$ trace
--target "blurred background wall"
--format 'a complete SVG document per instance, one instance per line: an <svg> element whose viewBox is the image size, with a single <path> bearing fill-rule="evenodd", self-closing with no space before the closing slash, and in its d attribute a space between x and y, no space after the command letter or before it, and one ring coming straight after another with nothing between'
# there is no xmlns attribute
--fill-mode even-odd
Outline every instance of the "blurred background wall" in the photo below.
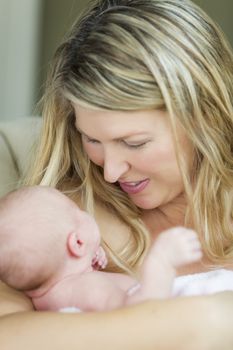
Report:
<svg viewBox="0 0 233 350"><path fill-rule="evenodd" d="M4 119L32 113L32 110L35 99L36 91L38 87L39 72L38 68L40 64L40 38L42 11L41 1L36 0L0 0L0 119Z"/></svg>
<svg viewBox="0 0 233 350"><path fill-rule="evenodd" d="M8 119L37 113L35 110L36 103L42 94L45 78L50 61L57 46L69 27L87 4L89 0L0 0L0 107L0 119ZM233 47L233 0L193 0L199 5L216 20L225 32Z"/></svg>

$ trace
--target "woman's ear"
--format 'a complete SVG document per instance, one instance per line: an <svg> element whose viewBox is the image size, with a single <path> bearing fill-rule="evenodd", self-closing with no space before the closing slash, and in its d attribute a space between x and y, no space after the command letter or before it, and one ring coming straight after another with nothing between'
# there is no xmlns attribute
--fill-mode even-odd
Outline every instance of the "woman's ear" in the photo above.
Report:
<svg viewBox="0 0 233 350"><path fill-rule="evenodd" d="M68 249L72 256L78 257L82 257L85 253L86 250L85 246L86 246L85 242L81 239L80 238L77 232L71 232L68 236L67 241L67 245Z"/></svg>

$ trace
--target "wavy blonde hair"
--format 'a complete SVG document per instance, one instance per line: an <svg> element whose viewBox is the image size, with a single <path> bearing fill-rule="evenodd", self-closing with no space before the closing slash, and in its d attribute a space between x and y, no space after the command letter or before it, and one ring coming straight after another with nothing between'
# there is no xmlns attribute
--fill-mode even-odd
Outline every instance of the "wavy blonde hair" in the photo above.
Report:
<svg viewBox="0 0 233 350"><path fill-rule="evenodd" d="M214 262L227 263L233 256L233 213L232 209L233 195L233 60L231 51L223 34L216 24L198 7L188 0L98 0L90 3L86 11L74 25L70 33L57 50L48 81L43 103L43 114L44 120L39 148L29 179L28 184L40 184L54 186L74 196L82 196L84 207L93 214L96 202L106 206L131 228L131 237L123 252L116 254L109 249L109 252L119 270L129 271L139 264L143 257L149 244L149 234L140 219L140 211L116 185L104 182L102 169L89 161L83 151L79 132L75 129L72 102L95 109L124 110L167 109L172 127L178 160L188 200L187 219L200 234L205 252ZM177 126L182 128L193 146L195 155L192 175L188 174L177 134Z"/></svg>

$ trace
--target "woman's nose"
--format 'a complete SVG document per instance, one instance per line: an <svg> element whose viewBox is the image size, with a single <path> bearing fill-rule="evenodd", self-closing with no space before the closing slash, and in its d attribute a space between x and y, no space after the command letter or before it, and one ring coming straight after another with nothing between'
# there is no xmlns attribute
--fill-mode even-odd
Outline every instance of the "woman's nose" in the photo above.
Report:
<svg viewBox="0 0 233 350"><path fill-rule="evenodd" d="M120 177L128 171L130 166L126 159L121 155L117 155L114 151L114 153L111 153L105 154L104 163L104 167L103 165L104 171L104 178L106 182L112 183L117 182Z"/></svg>

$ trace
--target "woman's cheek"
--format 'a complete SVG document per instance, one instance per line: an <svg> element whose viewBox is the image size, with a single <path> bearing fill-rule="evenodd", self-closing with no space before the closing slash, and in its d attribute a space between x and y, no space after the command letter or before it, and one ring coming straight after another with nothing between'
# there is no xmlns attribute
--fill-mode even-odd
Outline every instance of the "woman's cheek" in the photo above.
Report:
<svg viewBox="0 0 233 350"><path fill-rule="evenodd" d="M89 159L94 163L99 166L103 166L104 161L103 154L102 150L101 149L100 145L84 143L83 141L83 146L84 150L86 153Z"/></svg>

